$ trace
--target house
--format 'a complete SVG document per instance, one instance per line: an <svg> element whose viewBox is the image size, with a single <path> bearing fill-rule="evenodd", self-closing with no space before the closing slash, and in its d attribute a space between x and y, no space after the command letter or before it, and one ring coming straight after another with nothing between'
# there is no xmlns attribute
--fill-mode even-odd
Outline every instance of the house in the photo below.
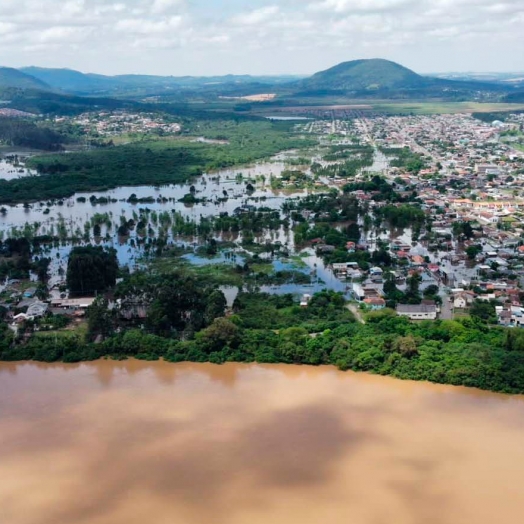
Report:
<svg viewBox="0 0 524 524"><path fill-rule="evenodd" d="M510 327L524 327L524 308L517 306L496 306L496 312L499 324L503 326Z"/></svg>
<svg viewBox="0 0 524 524"><path fill-rule="evenodd" d="M471 293L469 293L462 291L461 292L455 293L452 299L453 301L453 307L456 309L465 309L470 306L473 301L474 295Z"/></svg>
<svg viewBox="0 0 524 524"><path fill-rule="evenodd" d="M360 284L356 283L354 283L352 287L352 291L353 295L357 301L363 301L365 298L365 292L363 288Z"/></svg>
<svg viewBox="0 0 524 524"><path fill-rule="evenodd" d="M92 305L95 301L95 297L84 297L86 298L64 299L59 298L51 300L51 305L54 307L70 308L77 309L86 309Z"/></svg>
<svg viewBox="0 0 524 524"><path fill-rule="evenodd" d="M308 294L304 294L301 299L300 303L300 307L307 307L312 297Z"/></svg>
<svg viewBox="0 0 524 524"><path fill-rule="evenodd" d="M335 251L335 246L323 244L319 244L321 245L317 245L317 250L318 252L323 254L327 253L331 253Z"/></svg>
<svg viewBox="0 0 524 524"><path fill-rule="evenodd" d="M425 261L423 257L419 255L413 255L411 258L413 267L414 266L417 267L423 266L425 263Z"/></svg>
<svg viewBox="0 0 524 524"><path fill-rule="evenodd" d="M413 305L399 304L396 309L398 316L405 316L413 320L436 320L437 316L437 310L436 305L426 305L428 304Z"/></svg>
<svg viewBox="0 0 524 524"><path fill-rule="evenodd" d="M48 304L41 302L36 302L31 305L28 308L26 313L28 317L37 318L45 316L48 310L49 306Z"/></svg>
<svg viewBox="0 0 524 524"><path fill-rule="evenodd" d="M385 308L386 306L386 301L382 298L375 297L373 298L367 298L363 300L364 304L365 304L373 310L380 310Z"/></svg>
<svg viewBox="0 0 524 524"><path fill-rule="evenodd" d="M27 320L33 320L37 318L40 318L45 316L48 310L48 304L40 302L35 302L29 306L26 313L21 313L13 317L13 320L18 323Z"/></svg>
<svg viewBox="0 0 524 524"><path fill-rule="evenodd" d="M468 304L466 297L462 294L457 294L453 299L453 307L456 309L466 309Z"/></svg>

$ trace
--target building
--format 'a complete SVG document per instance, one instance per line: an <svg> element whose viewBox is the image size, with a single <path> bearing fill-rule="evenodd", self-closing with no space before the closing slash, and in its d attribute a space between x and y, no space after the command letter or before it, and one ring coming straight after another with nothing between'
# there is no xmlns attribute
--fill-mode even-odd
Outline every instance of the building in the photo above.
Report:
<svg viewBox="0 0 524 524"><path fill-rule="evenodd" d="M496 306L496 312L498 320L499 325L510 327L524 327L524 308L517 306Z"/></svg>
<svg viewBox="0 0 524 524"><path fill-rule="evenodd" d="M373 310L380 310L385 308L386 306L386 302L383 298L379 298L375 297L376 298L367 298L363 300L364 304L365 304Z"/></svg>
<svg viewBox="0 0 524 524"><path fill-rule="evenodd" d="M40 318L44 317L47 313L49 308L48 304L40 302L35 302L30 305L25 313L21 313L13 317L14 322L22 322L26 320L35 320L36 318Z"/></svg>
<svg viewBox="0 0 524 524"><path fill-rule="evenodd" d="M84 297L86 298L64 299L55 299L51 300L51 305L54 307L68 308L77 309L86 309L92 305L96 299L93 297Z"/></svg>
<svg viewBox="0 0 524 524"><path fill-rule="evenodd" d="M437 320L437 310L436 305L420 304L422 305L413 305L399 304L396 309L398 316L405 316L413 320Z"/></svg>
<svg viewBox="0 0 524 524"><path fill-rule="evenodd" d="M300 307L304 307L302 308L308 307L309 303L310 302L312 297L308 294L304 294L301 299L300 303Z"/></svg>
<svg viewBox="0 0 524 524"><path fill-rule="evenodd" d="M26 313L28 317L36 318L45 316L48 310L49 306L48 304L41 302L36 302L29 306Z"/></svg>

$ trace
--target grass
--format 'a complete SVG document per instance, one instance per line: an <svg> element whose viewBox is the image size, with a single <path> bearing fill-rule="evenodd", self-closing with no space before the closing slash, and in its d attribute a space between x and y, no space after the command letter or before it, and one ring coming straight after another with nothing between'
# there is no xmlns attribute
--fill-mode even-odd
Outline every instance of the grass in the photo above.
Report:
<svg viewBox="0 0 524 524"><path fill-rule="evenodd" d="M412 113L418 115L468 113L482 113L511 111L524 110L524 104L492 103L466 102L403 102L399 103L393 102L385 102L372 105L375 111L386 113L407 114Z"/></svg>
<svg viewBox="0 0 524 524"><path fill-rule="evenodd" d="M304 262L303 258L305 258L309 256L307 253L303 253L299 255L294 255L288 258L292 262L293 266L299 269L303 269L308 268L308 265Z"/></svg>
<svg viewBox="0 0 524 524"><path fill-rule="evenodd" d="M243 282L243 278L241 274L237 273L233 262L227 264L223 263L200 266L193 265L186 260L178 258L170 258L159 258L153 261L150 266L151 270L157 273L164 274L168 274L179 271L189 276L194 276L204 280L210 285L225 286L241 286Z"/></svg>
<svg viewBox="0 0 524 524"><path fill-rule="evenodd" d="M59 330L47 331L43 331L35 332L34 336L40 338L49 338L53 337L62 338L67 338L80 337L81 340L84 340L87 334L87 323L83 321L84 322L78 323L73 323L69 325L63 329Z"/></svg>
<svg viewBox="0 0 524 524"><path fill-rule="evenodd" d="M322 98L320 99L308 99L304 105L297 104L296 107L287 107L279 108L288 110L284 114L292 114L298 109L315 111L327 106L333 109L343 109L343 106L355 106L364 112L368 110L381 113L392 114L413 114L420 115L443 114L504 112L524 110L524 103L506 103L488 102L484 103L471 101L465 102L442 101L436 100L413 100L403 101L335 98ZM270 114L275 108L257 108L256 114Z"/></svg>

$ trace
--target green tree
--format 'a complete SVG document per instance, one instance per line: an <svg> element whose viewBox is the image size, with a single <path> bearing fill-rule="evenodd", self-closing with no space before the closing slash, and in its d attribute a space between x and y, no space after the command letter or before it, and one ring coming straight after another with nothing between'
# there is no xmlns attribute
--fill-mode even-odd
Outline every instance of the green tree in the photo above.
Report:
<svg viewBox="0 0 524 524"><path fill-rule="evenodd" d="M107 249L98 246L74 247L69 256L66 280L71 296L78 296L93 295L98 292L102 292L115 285L118 272L118 263L115 249Z"/></svg>
<svg viewBox="0 0 524 524"><path fill-rule="evenodd" d="M221 317L223 318L216 318L210 326L198 333L197 337L197 341L202 348L207 352L220 351L227 347L229 348L236 347L239 341L240 328L228 319Z"/></svg>
<svg viewBox="0 0 524 524"><path fill-rule="evenodd" d="M111 335L113 331L113 315L108 306L108 302L105 298L97 297L93 304L87 309L88 328L88 332L87 336L89 341L94 341L99 337L105 338Z"/></svg>
<svg viewBox="0 0 524 524"><path fill-rule="evenodd" d="M214 290L208 297L204 316L204 320L207 325L211 324L213 320L219 317L223 317L227 306L227 301L223 292L219 290Z"/></svg>

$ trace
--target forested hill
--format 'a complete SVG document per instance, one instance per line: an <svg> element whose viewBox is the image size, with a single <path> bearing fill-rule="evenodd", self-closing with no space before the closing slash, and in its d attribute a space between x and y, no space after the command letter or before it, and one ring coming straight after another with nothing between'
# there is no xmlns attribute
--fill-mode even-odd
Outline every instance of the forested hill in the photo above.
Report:
<svg viewBox="0 0 524 524"><path fill-rule="evenodd" d="M322 72L317 73L311 77L300 82L300 87L304 89L313 89L353 91L421 87L431 84L432 80L421 76L410 70L396 63L381 59L373 59L369 60L358 60L342 63Z"/></svg>
<svg viewBox="0 0 524 524"><path fill-rule="evenodd" d="M66 141L64 137L50 129L26 120L0 117L0 143L10 146L24 147L48 151L57 151L62 149L62 144Z"/></svg>
<svg viewBox="0 0 524 524"><path fill-rule="evenodd" d="M50 90L50 87L44 82L28 74L13 68L4 67L0 67L0 88L13 88L43 90L45 91Z"/></svg>
<svg viewBox="0 0 524 524"><path fill-rule="evenodd" d="M340 95L351 96L355 98L428 98L432 97L449 99L466 100L479 97L479 91L483 92L488 99L498 99L512 88L498 84L482 82L451 80L422 76L407 68L392 61L381 59L366 59L344 62L324 71L319 72L308 78L294 84L295 96L309 96Z"/></svg>

